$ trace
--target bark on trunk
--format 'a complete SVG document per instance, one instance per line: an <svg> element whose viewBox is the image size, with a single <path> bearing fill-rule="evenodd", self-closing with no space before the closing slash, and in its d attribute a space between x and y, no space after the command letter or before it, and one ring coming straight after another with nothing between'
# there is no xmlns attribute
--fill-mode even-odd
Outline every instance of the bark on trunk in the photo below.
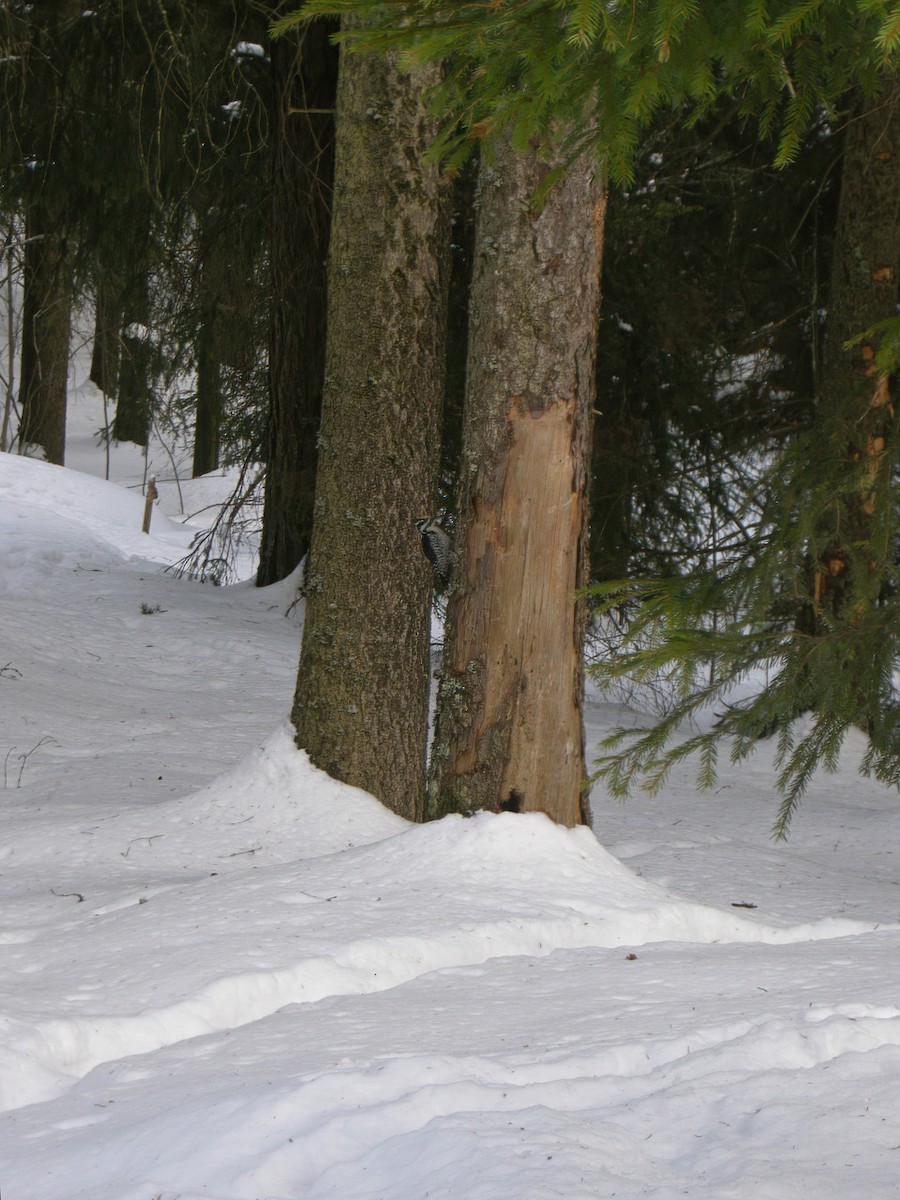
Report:
<svg viewBox="0 0 900 1200"><path fill-rule="evenodd" d="M274 40L270 48L274 85L272 191L272 307L269 356L269 427L265 497L258 586L272 584L292 572L309 549L316 473L316 441L321 413L326 337L327 260L334 162L334 108L338 53L328 40L334 25L320 21L306 27L301 34Z"/></svg>
<svg viewBox="0 0 900 1200"><path fill-rule="evenodd" d="M68 356L71 316L71 291L67 273L67 253L65 236L54 230L44 210L33 205L27 213L23 281L24 288L20 388L21 421L18 438L21 445L40 445L50 463L64 465Z"/></svg>
<svg viewBox="0 0 900 1200"><path fill-rule="evenodd" d="M458 576L450 602L426 815L436 817L450 811L542 811L568 826L582 821L584 769L582 653L586 613L575 592L585 582L591 421L605 195L592 162L580 161L549 193L539 210L529 203L550 166L535 153L519 158L505 140L481 171L463 445Z"/></svg>
<svg viewBox="0 0 900 1200"><path fill-rule="evenodd" d="M877 335L847 350L844 344L881 321L896 316L900 275L900 78L895 76L876 103L850 123L847 132L824 347L824 364L821 402L824 415L843 423L850 462L862 464L860 491L816 564L813 599L817 608L840 614L854 585L854 570L867 569L866 548L872 543L875 503L887 437L895 422L890 380L875 368Z"/></svg>
<svg viewBox="0 0 900 1200"><path fill-rule="evenodd" d="M313 533L307 577L307 611L293 716L299 746L307 749L314 763L336 777L369 790L393 810L413 819L421 817L427 732L431 572L413 525L434 503L440 442L449 243L447 190L437 168L422 161L434 131L423 101L423 89L433 78L432 68L411 77L383 57L346 55L342 61L338 91L335 199L329 263L328 344Z"/></svg>

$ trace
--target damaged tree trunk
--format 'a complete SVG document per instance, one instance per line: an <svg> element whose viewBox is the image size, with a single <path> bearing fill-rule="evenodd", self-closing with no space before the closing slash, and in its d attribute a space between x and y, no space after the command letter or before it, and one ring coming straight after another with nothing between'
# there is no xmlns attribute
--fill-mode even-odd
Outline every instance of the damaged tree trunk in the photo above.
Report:
<svg viewBox="0 0 900 1200"><path fill-rule="evenodd" d="M586 581L589 460L605 197L595 164L583 158L535 205L534 198L551 165L534 152L520 158L505 140L481 166L463 442L457 577L451 594L426 815L478 810L542 811L567 826L582 821L585 775L583 721L583 643L587 613L576 592Z"/></svg>

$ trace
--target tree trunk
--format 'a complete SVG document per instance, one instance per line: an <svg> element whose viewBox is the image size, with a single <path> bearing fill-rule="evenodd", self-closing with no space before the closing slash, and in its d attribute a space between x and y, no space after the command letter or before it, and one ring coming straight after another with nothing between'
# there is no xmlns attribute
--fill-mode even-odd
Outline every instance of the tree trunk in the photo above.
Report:
<svg viewBox="0 0 900 1200"><path fill-rule="evenodd" d="M582 712L585 611L575 591L585 581L591 424L605 195L592 163L582 159L551 190L539 209L529 204L550 166L533 152L518 158L507 140L496 145L494 162L482 166L471 311L458 544L458 577L451 595L428 799L428 817L477 810L542 811L568 826L581 821L585 775Z"/></svg>
<svg viewBox="0 0 900 1200"><path fill-rule="evenodd" d="M118 296L118 290L99 280L96 287L94 337L89 378L106 396L114 398L116 394L120 355L120 334L122 326L122 311Z"/></svg>
<svg viewBox="0 0 900 1200"><path fill-rule="evenodd" d="M826 420L838 423L850 463L861 465L859 491L849 504L816 562L813 592L814 611L837 614L845 611L848 596L860 580L854 576L871 569L876 493L879 487L886 440L895 422L890 379L876 369L877 333L848 350L845 343L882 321L896 316L900 273L900 78L894 75L878 102L851 122L847 131L825 337L821 407Z"/></svg>
<svg viewBox="0 0 900 1200"><path fill-rule="evenodd" d="M192 474L194 478L215 470L218 465L221 423L223 404L220 367L216 337L214 315L208 312L198 332L196 343L196 404Z"/></svg>
<svg viewBox="0 0 900 1200"><path fill-rule="evenodd" d="M150 391L152 350L149 340L149 287L146 271L133 281L125 303L121 344L121 353L116 412L113 424L113 437L118 443L127 441L146 447L148 443L152 407Z"/></svg>
<svg viewBox="0 0 900 1200"><path fill-rule="evenodd" d="M422 160L434 132L422 94L437 72L431 67L411 77L384 57L345 55L342 61L338 89L335 200L329 262L328 343L313 532L307 579L307 611L293 715L298 745L307 749L313 762L337 778L369 790L395 811L413 819L422 813L429 687L429 609L432 576L413 523L434 505L440 444L449 243L448 192L436 167Z"/></svg>
<svg viewBox="0 0 900 1200"><path fill-rule="evenodd" d="M65 236L55 231L44 210L35 204L29 208L26 218L26 243L24 257L22 350L19 393L22 413L19 435L20 445L40 445L49 463L64 464L69 339L71 316L71 289L67 275L68 261Z"/></svg>
<svg viewBox="0 0 900 1200"><path fill-rule="evenodd" d="M328 39L335 26L319 20L296 33L275 40L270 47L274 85L272 189L272 237L271 270L273 299L269 343L269 426L266 481L258 586L272 584L291 573L309 549L316 473L316 442L321 412L325 357L327 260L334 161L334 109L338 56Z"/></svg>
<svg viewBox="0 0 900 1200"><path fill-rule="evenodd" d="M197 291L199 307L199 326L195 343L196 379L196 403L192 476L197 477L217 469L219 456L221 424L224 410L221 370L223 349L222 320L222 306L229 289L234 287L235 272L230 271L222 239L223 233L215 217L215 210L210 210L200 219L200 233L197 251Z"/></svg>
<svg viewBox="0 0 900 1200"><path fill-rule="evenodd" d="M478 175L478 156L474 154L452 180L452 209L451 260L448 303L445 393L440 474L440 508L453 513L457 506L457 487L460 470L463 417L465 406L465 388L469 322L469 304L473 267L475 235L475 197Z"/></svg>

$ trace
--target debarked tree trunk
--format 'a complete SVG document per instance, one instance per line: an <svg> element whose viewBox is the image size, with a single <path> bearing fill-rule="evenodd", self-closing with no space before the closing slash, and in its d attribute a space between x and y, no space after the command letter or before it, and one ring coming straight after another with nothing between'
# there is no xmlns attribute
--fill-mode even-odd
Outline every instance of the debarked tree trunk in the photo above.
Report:
<svg viewBox="0 0 900 1200"><path fill-rule="evenodd" d="M585 770L582 710L585 609L576 592L586 582L588 487L605 195L597 165L583 158L535 205L534 196L552 165L535 151L521 158L502 140L482 165L471 310L460 502L457 577L451 593L426 814L433 818L450 811L541 811L569 826L583 820Z"/></svg>

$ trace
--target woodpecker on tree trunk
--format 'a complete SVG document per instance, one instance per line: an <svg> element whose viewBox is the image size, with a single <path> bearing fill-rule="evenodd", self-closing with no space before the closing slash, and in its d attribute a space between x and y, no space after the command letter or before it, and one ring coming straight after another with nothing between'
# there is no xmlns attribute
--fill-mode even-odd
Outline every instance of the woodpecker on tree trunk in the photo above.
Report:
<svg viewBox="0 0 900 1200"><path fill-rule="evenodd" d="M414 523L421 537L423 552L432 565L437 591L445 591L449 585L453 558L453 542L436 518L423 518Z"/></svg>

